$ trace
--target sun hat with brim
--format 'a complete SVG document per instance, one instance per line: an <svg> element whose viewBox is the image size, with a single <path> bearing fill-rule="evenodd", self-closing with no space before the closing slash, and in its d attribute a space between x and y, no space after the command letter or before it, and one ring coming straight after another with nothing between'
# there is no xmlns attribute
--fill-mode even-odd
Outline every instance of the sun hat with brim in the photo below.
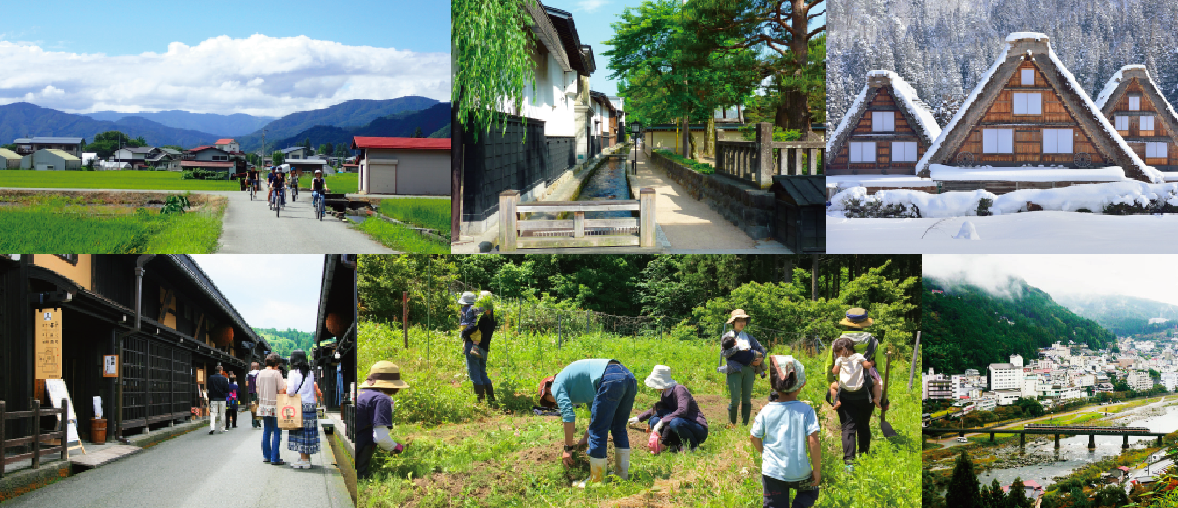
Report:
<svg viewBox="0 0 1178 508"><path fill-rule="evenodd" d="M736 319L745 319L747 320L752 318L742 309L736 309L731 313L731 317L727 321L728 324L732 324Z"/></svg>
<svg viewBox="0 0 1178 508"><path fill-rule="evenodd" d="M408 384L401 380L399 367L391 362L387 361L379 361L370 369L370 373L366 380L361 384L361 388L396 389L405 388L409 388Z"/></svg>
<svg viewBox="0 0 1178 508"><path fill-rule="evenodd" d="M661 390L673 387L678 383L672 379L670 372L670 367L662 365L656 365L653 369L650 375L646 378L645 383L648 387Z"/></svg>
<svg viewBox="0 0 1178 508"><path fill-rule="evenodd" d="M852 308L847 311L845 317L839 323L840 325L858 328L864 328L873 324L873 319L868 316L868 312L864 309L860 308Z"/></svg>
<svg viewBox="0 0 1178 508"><path fill-rule="evenodd" d="M789 393L797 391L806 382L804 368L803 364L790 355L774 355L770 357L770 368L771 386L777 393Z"/></svg>
<svg viewBox="0 0 1178 508"><path fill-rule="evenodd" d="M466 291L457 300L460 305L470 305L475 302L476 298L473 292Z"/></svg>

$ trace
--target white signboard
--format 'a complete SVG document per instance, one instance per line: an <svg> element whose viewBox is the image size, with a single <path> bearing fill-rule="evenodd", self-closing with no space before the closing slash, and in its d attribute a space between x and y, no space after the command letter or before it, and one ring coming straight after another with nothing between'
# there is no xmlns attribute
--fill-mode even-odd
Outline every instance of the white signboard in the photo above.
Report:
<svg viewBox="0 0 1178 508"><path fill-rule="evenodd" d="M60 409L62 399L65 398L69 404L69 411L66 419L67 425L67 437L66 442L71 443L79 440L76 425L76 414L74 410L74 405L69 395L67 387L62 379L46 379L46 387L50 400L54 407ZM60 422L61 416L59 413L58 417Z"/></svg>

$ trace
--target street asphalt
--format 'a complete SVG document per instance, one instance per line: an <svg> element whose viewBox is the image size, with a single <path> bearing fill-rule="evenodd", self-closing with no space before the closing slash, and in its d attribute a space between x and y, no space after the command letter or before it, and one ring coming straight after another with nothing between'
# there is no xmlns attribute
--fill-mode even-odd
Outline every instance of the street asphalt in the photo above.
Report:
<svg viewBox="0 0 1178 508"><path fill-rule="evenodd" d="M341 508L354 506L341 473L334 465L329 444L320 430L320 452L312 456L312 469L292 469L288 464L298 458L298 454L287 449L287 438L284 430L280 454L288 465L276 466L263 463L260 443L263 431L250 428L249 413L243 413L237 428L220 434L209 435L207 426L147 448L135 455L70 477L5 502L5 508L62 506L79 507L128 508L150 507L205 508L212 506Z"/></svg>
<svg viewBox="0 0 1178 508"><path fill-rule="evenodd" d="M321 221L315 218L310 192L300 192L298 201L292 200L288 190L287 204L277 218L266 201L265 185L258 195L258 199L251 201L248 192L234 191L216 193L228 196L229 200L223 219L223 230L217 253L345 253L349 254L394 253L362 232L351 228L348 224L327 214Z"/></svg>

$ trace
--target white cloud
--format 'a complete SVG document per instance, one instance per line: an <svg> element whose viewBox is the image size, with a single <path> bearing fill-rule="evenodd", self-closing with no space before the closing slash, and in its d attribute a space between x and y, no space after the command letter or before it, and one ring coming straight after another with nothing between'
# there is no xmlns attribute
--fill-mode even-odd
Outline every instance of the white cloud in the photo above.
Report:
<svg viewBox="0 0 1178 508"><path fill-rule="evenodd" d="M220 255L191 255L196 262L251 327L284 329L293 328L302 331L314 332L318 309L320 285L324 259L322 255Z"/></svg>
<svg viewBox="0 0 1178 508"><path fill-rule="evenodd" d="M450 94L450 55L443 53L426 53L366 46L348 46L335 42L310 39L305 36L278 38L257 34L247 38L213 37L194 46L172 41L163 53L148 52L137 55L123 56L47 51L36 43L0 41L0 58L6 70L0 74L0 104L27 101L41 106L76 113L110 110L132 112L178 109L204 113L280 116L297 111L323 108L352 99L388 99L416 94L447 102Z"/></svg>
<svg viewBox="0 0 1178 508"><path fill-rule="evenodd" d="M577 10L585 12L593 12L595 11L605 4L608 3L607 0L580 0L577 4Z"/></svg>

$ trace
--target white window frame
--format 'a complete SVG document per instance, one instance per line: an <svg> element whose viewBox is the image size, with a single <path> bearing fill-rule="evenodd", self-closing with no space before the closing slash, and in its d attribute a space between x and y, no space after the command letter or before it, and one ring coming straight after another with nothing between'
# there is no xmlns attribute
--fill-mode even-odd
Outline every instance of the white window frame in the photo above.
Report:
<svg viewBox="0 0 1178 508"><path fill-rule="evenodd" d="M1115 130L1122 131L1129 131L1129 116L1118 115L1114 117L1115 125Z"/></svg>
<svg viewBox="0 0 1178 508"><path fill-rule="evenodd" d="M1035 81L1034 76L1034 69L1021 69L1020 76L1022 86L1023 85L1034 85Z"/></svg>
<svg viewBox="0 0 1178 508"><path fill-rule="evenodd" d="M983 129L983 153L988 154L1013 154L1013 129Z"/></svg>
<svg viewBox="0 0 1178 508"><path fill-rule="evenodd" d="M891 111L872 111L872 132L895 132L895 112Z"/></svg>
<svg viewBox="0 0 1178 508"><path fill-rule="evenodd" d="M1128 96L1129 102L1129 111L1140 111L1140 96Z"/></svg>
<svg viewBox="0 0 1178 508"><path fill-rule="evenodd" d="M1168 158L1168 143L1164 142L1146 142L1146 158Z"/></svg>
<svg viewBox="0 0 1178 508"><path fill-rule="evenodd" d="M850 142L849 153L849 159L851 163L874 163L876 160L876 142ZM870 156L870 159L864 159L865 153Z"/></svg>
<svg viewBox="0 0 1178 508"><path fill-rule="evenodd" d="M1035 93L1012 93L1012 113L1018 115L1037 115L1042 114L1041 101L1041 93L1033 92Z"/></svg>
<svg viewBox="0 0 1178 508"><path fill-rule="evenodd" d="M1067 154L1074 153L1074 147L1073 138L1074 134L1072 129L1042 129L1042 152L1046 154Z"/></svg>
<svg viewBox="0 0 1178 508"><path fill-rule="evenodd" d="M1139 117L1139 131L1153 131L1155 128L1155 118L1151 115L1145 115ZM1148 120L1148 129L1146 124Z"/></svg>
<svg viewBox="0 0 1178 508"><path fill-rule="evenodd" d="M894 162L915 162L918 160L916 156L917 150L917 142L892 142L891 146L892 154L891 160Z"/></svg>

